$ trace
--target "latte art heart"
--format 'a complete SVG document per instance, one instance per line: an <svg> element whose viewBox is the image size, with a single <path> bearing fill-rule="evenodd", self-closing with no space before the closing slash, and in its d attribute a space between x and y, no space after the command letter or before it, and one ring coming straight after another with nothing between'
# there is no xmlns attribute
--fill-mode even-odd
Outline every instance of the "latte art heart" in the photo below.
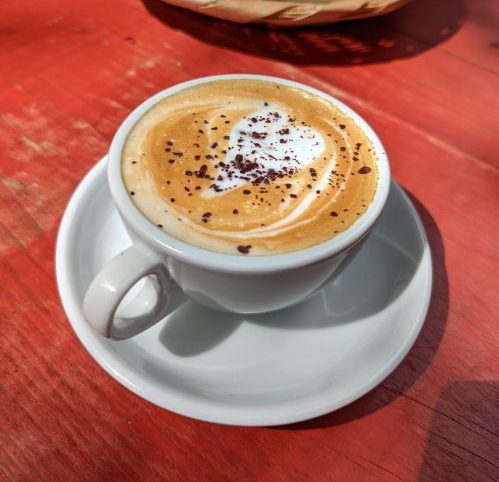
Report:
<svg viewBox="0 0 499 482"><path fill-rule="evenodd" d="M214 165L218 169L216 180L203 195L207 198L214 195L218 195L234 188L250 182L254 185L267 185L279 178L288 177L296 173L319 156L324 151L324 140L319 132L315 132L311 127L296 124L297 120L290 116L281 105L267 107L252 113L242 119L232 130L229 141L228 153L223 160Z"/></svg>
<svg viewBox="0 0 499 482"><path fill-rule="evenodd" d="M218 80L188 88L156 104L138 121L127 138L122 157L122 175L133 202L149 220L171 235L192 244L215 251L245 255L286 253L318 244L349 228L367 209L375 196L377 181L377 165L376 154L367 136L355 122L327 100L298 88L257 80Z"/></svg>

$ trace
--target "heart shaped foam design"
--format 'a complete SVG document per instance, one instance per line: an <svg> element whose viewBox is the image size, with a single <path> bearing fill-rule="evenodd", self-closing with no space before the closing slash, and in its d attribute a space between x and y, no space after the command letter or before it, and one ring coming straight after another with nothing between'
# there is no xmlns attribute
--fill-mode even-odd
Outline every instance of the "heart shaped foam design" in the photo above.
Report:
<svg viewBox="0 0 499 482"><path fill-rule="evenodd" d="M279 178L288 177L300 170L319 156L324 149L324 139L322 135L306 124L297 125L296 120L288 115L285 109L277 105L270 105L245 117L234 126L230 135L228 151L225 159L214 164L218 171L216 182L203 192L203 197L207 198L221 194L249 182L256 185L267 184Z"/></svg>

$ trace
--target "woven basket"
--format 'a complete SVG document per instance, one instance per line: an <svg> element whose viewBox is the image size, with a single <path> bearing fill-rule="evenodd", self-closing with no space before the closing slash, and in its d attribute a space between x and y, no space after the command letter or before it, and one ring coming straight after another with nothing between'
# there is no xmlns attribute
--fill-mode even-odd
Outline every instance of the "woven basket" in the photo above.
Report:
<svg viewBox="0 0 499 482"><path fill-rule="evenodd" d="M362 18L384 14L393 11L411 0L299 0L292 1L280 0L162 0L168 3L211 16L240 23L261 23L279 26L293 26L319 24L323 24Z"/></svg>

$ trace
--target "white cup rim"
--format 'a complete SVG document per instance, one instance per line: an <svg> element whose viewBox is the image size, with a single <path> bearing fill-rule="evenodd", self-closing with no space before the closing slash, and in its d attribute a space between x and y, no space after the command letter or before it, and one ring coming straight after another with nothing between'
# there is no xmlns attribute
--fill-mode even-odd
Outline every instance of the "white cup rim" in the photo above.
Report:
<svg viewBox="0 0 499 482"><path fill-rule="evenodd" d="M227 74L198 78L172 86L150 97L131 112L120 126L111 143L108 159L108 181L113 199L124 221L129 224L133 231L155 249L187 263L210 270L226 272L251 274L266 273L296 268L314 263L337 254L353 245L369 232L380 215L387 200L390 183L390 170L387 155L381 142L370 126L357 113L337 99L321 91L301 83L277 77L252 74ZM374 199L364 214L349 228L333 238L314 246L289 253L259 256L255 255L244 256L216 252L192 245L176 238L159 229L141 213L129 196L121 174L121 155L124 144L131 129L145 112L161 100L191 86L222 79L250 79L268 81L300 88L328 100L350 117L362 128L373 144L378 158L378 184Z"/></svg>

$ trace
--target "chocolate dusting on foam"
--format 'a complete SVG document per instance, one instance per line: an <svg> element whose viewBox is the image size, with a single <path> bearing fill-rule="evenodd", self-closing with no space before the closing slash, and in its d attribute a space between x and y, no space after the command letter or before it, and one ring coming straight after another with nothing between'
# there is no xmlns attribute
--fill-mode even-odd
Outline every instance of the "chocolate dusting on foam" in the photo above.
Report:
<svg viewBox="0 0 499 482"><path fill-rule="evenodd" d="M232 189L222 185L225 180L233 181L240 180L255 186L268 185L279 179L292 177L301 169L300 154L293 146L290 129L298 124L309 127L305 122L297 123L296 118L288 117L288 126L282 127L283 118L279 113L270 110L263 114L254 114L246 119L251 130L241 130L237 132L234 145L228 148L231 152L227 155L226 160L215 165L218 170L217 182L211 184L210 189L218 193ZM277 150L276 143L286 145L284 152L280 150L281 155L276 154ZM307 136L312 140L317 141L314 131L308 131ZM273 132L278 136L274 143L269 136L269 132ZM229 140L230 136L224 135L223 140ZM313 170L312 177L317 177L317 173ZM227 154L227 150L223 149L220 153ZM217 142L209 147L217 147ZM244 194L248 194L245 189Z"/></svg>
<svg viewBox="0 0 499 482"><path fill-rule="evenodd" d="M202 216L202 222L206 223L210 220L209 219L212 215L212 213L210 212L205 212Z"/></svg>
<svg viewBox="0 0 499 482"><path fill-rule="evenodd" d="M137 205L150 210L152 223L168 232L176 226L169 220L186 221L178 231L186 240L193 233L201 233L199 245L217 246L222 252L249 256L294 250L306 245L305 238L337 235L365 212L372 199L367 196L356 204L347 191L352 183L365 195L371 185L376 187L377 171L369 140L343 117L338 117L333 128L330 116L321 116L318 122L304 110L291 104L293 111L281 110L279 101L264 102L265 97L261 97L260 108L242 116L239 109L234 116L224 97L213 112L190 113L187 120L184 112L179 112L179 125L172 123L166 124L167 130L157 129L151 151L154 156L131 151L132 156L127 157L127 165L139 163L129 169L129 176L139 176L143 169L150 169L159 180L156 184L158 195L171 205L170 214L154 216L155 204L149 209L147 194L135 184L127 184L129 194ZM274 237L274 222L289 216L282 241ZM312 205L317 222L302 208ZM227 196L214 196L233 190L238 192ZM302 218L288 214L304 212ZM225 230L231 232L231 237L224 238Z"/></svg>

